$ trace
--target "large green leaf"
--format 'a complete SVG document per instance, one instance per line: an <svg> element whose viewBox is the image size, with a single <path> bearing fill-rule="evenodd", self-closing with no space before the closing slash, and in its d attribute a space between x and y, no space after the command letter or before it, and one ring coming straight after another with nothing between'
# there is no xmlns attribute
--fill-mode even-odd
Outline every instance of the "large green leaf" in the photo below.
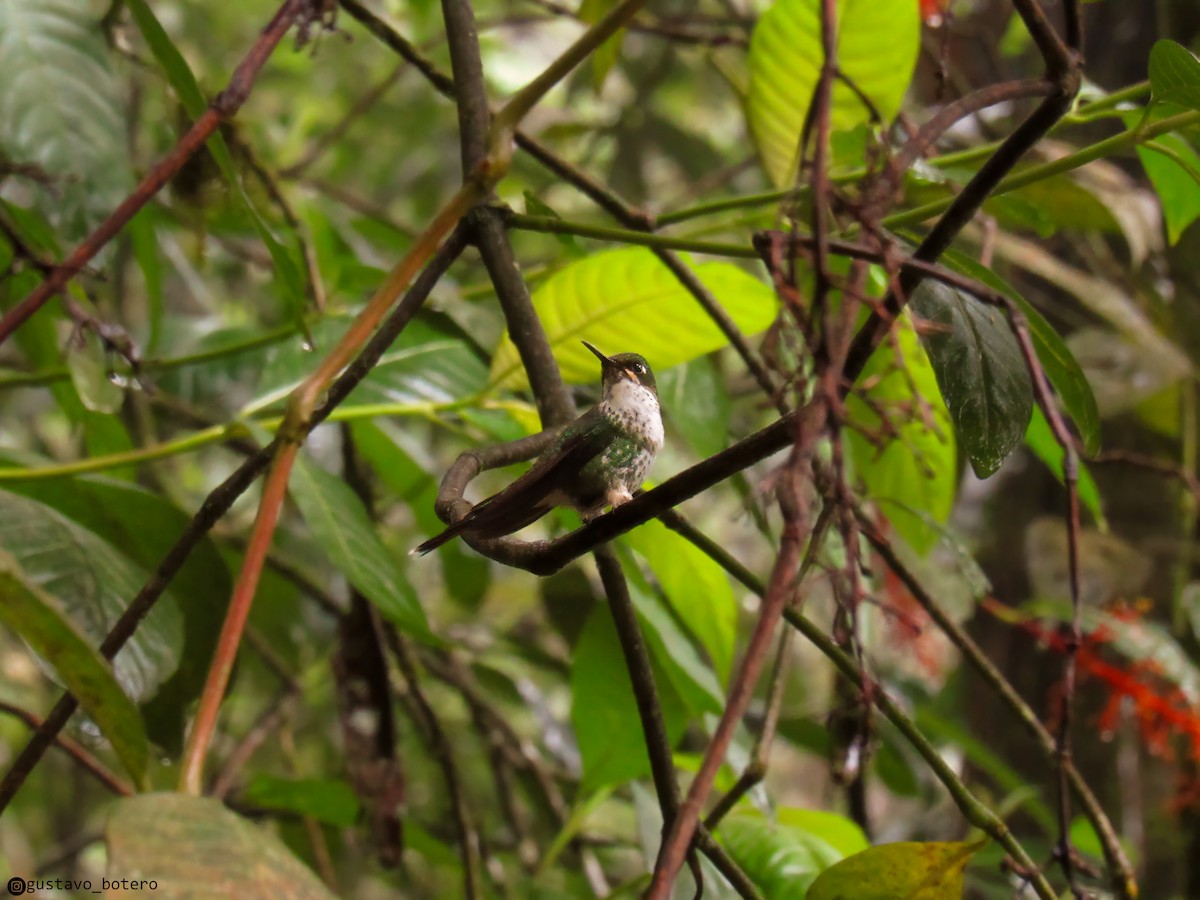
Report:
<svg viewBox="0 0 1200 900"><path fill-rule="evenodd" d="M123 799L114 805L105 829L108 864L106 876L109 880L155 880L154 897L170 899L269 897L291 900L331 900L333 896L311 870L295 857L277 837L226 809L219 800L172 793L156 793Z"/></svg>
<svg viewBox="0 0 1200 900"><path fill-rule="evenodd" d="M795 180L798 143L821 70L823 57L820 21L821 0L778 0L760 18L752 36L749 57L750 78L747 111L750 127L773 183L787 187ZM912 76L920 45L920 23L916 0L839 0L837 7L837 59L840 71L867 97L887 126L897 113ZM871 120L871 114L858 95L840 79L833 88L832 129L845 132Z"/></svg>
<svg viewBox="0 0 1200 900"><path fill-rule="evenodd" d="M568 265L544 281L533 294L533 302L567 381L579 384L599 381L599 363L579 342L585 338L607 353L640 352L658 372L689 361L727 345L723 334L664 264L646 248L628 248L601 252ZM778 311L775 294L767 285L728 262L688 263L742 331L750 336L768 328ZM493 384L520 388L525 382L516 348L506 333L493 358L491 377Z"/></svg>
<svg viewBox="0 0 1200 900"><path fill-rule="evenodd" d="M1092 389L1080 365L1063 340L1041 314L1010 285L990 270L959 251L949 250L942 257L943 264L1003 294L1014 302L1025 317L1038 359L1067 413L1075 423L1088 453L1095 454L1100 448L1100 414Z"/></svg>
<svg viewBox="0 0 1200 900"><path fill-rule="evenodd" d="M344 482L301 455L297 458L290 483L290 493L316 538L338 570L344 574L351 584L379 609L382 615L406 633L423 640L433 640L424 611L414 590L398 567L395 556L382 543L361 501Z"/></svg>
<svg viewBox="0 0 1200 900"><path fill-rule="evenodd" d="M904 369L897 365L897 349L888 341L871 356L859 381L870 386L864 399L854 392L847 398L846 407L850 424L857 426L843 432L855 473L865 486L864 496L884 505L893 527L917 551L924 554L938 541L938 531L925 520L926 515L939 524L948 520L954 498L957 478L955 443L946 407L942 400L933 368L908 319L902 319L893 331ZM927 408L931 422L920 413Z"/></svg>
<svg viewBox="0 0 1200 900"><path fill-rule="evenodd" d="M813 882L807 895L807 900L841 900L851 897L861 900L962 900L964 868L971 857L982 845L956 842L899 842L876 846L854 855L830 867Z"/></svg>
<svg viewBox="0 0 1200 900"><path fill-rule="evenodd" d="M722 683L727 682L732 667L737 623L738 605L726 574L714 561L682 537L668 529L658 521L651 521L627 535L625 540L646 562L670 602L675 613L705 648Z"/></svg>
<svg viewBox="0 0 1200 900"><path fill-rule="evenodd" d="M1148 62L1148 72L1155 101L1172 103L1200 110L1200 61L1185 47L1174 41L1164 39L1156 42L1151 49Z"/></svg>
<svg viewBox="0 0 1200 900"><path fill-rule="evenodd" d="M147 579L147 573L134 564L116 547L42 503L0 490L0 545L18 561L27 581L54 598L73 624L97 646ZM181 616L173 597L167 595L158 602L115 658L114 671L124 691L138 702L148 699L178 667L183 639Z"/></svg>
<svg viewBox="0 0 1200 900"><path fill-rule="evenodd" d="M1020 443L1031 417L1033 402L1032 387L1028 369L1005 311L936 280L925 279L911 297L912 308L925 322L921 340L930 358L943 399L956 428L959 439L978 477L985 478L995 472L1010 452Z"/></svg>
<svg viewBox="0 0 1200 900"><path fill-rule="evenodd" d="M103 538L147 572L155 570L192 518L161 497L130 484L92 476L13 483L6 488L9 492L35 499ZM170 601L177 604L183 619L183 650L178 669L161 687L145 711L152 740L167 747L176 747L181 741L186 705L196 698L204 681L231 591L231 578L213 541L206 536L195 546L171 583Z"/></svg>
<svg viewBox="0 0 1200 900"><path fill-rule="evenodd" d="M844 854L817 833L802 826L792 826L771 822L755 812L740 811L731 815L719 826L718 838L728 849L731 855L763 893L774 900L804 900L809 887L820 873L843 858ZM842 818L827 813L831 818Z"/></svg>
<svg viewBox="0 0 1200 900"><path fill-rule="evenodd" d="M780 825L818 836L843 856L849 856L867 849L870 845L861 827L851 819L830 811L787 807L780 807L776 812L776 818Z"/></svg>
<svg viewBox="0 0 1200 900"><path fill-rule="evenodd" d="M621 783L648 774L650 766L631 683L610 611L606 605L598 605L589 618L574 649L570 679L572 696L571 718L583 765L582 793L590 793L606 785ZM656 678L669 741L673 744L683 732L688 717L678 697L664 679Z"/></svg>
<svg viewBox="0 0 1200 900"><path fill-rule="evenodd" d="M72 236L86 232L118 203L131 184L122 101L122 89L110 65L109 50L98 24L101 13L96 6L69 0L0 0L0 72L4 72L4 86L0 93L0 150L17 162L40 164L55 180L55 190L42 192L45 210Z"/></svg>
<svg viewBox="0 0 1200 900"><path fill-rule="evenodd" d="M104 660L53 599L21 568L12 556L0 550L0 622L21 636L38 655L50 666L112 745L115 752L135 780L141 782L148 757L148 743L141 717L133 702L120 687L108 662Z"/></svg>
<svg viewBox="0 0 1200 900"><path fill-rule="evenodd" d="M650 585L625 548L619 550L633 604L647 645L653 661L677 692L689 711L695 716L719 712L724 703L724 693L712 668L702 657L694 643L661 596Z"/></svg>
<svg viewBox="0 0 1200 900"><path fill-rule="evenodd" d="M346 401L345 406L372 404L418 404L443 403L467 398L483 388L487 378L486 367L463 337L441 324L419 319L410 324ZM263 370L257 396L249 408L261 408L281 400L311 372L319 357L305 349L299 341L291 340L272 345L264 354ZM350 324L350 317L338 315L326 318L312 328L312 337L318 349L332 348Z"/></svg>

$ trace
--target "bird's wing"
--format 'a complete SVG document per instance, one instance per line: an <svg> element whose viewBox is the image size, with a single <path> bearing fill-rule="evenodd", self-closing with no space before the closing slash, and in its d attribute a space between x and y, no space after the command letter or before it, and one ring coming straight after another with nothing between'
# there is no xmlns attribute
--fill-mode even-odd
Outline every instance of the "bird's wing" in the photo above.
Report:
<svg viewBox="0 0 1200 900"><path fill-rule="evenodd" d="M420 545L415 552L426 553L465 531L489 538L503 536L519 530L546 514L556 503L555 495L588 462L602 452L607 443L603 429L597 428L600 410L593 408L567 427L558 441L539 457L532 467L499 492L475 505L469 513L440 534Z"/></svg>

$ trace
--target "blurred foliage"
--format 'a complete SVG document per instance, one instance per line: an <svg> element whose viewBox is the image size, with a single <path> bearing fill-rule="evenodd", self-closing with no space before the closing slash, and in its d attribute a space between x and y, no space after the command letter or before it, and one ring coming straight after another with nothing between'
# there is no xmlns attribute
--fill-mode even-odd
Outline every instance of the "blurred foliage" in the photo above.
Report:
<svg viewBox="0 0 1200 900"><path fill-rule="evenodd" d="M159 877L193 885L221 871L247 896L457 897L468 853L481 854L481 897L636 896L655 860L662 822L623 648L590 561L543 579L489 562L456 542L423 559L407 551L442 527L432 507L442 475L459 452L538 430L527 377L481 262L466 253L362 384L303 448L223 711L207 787L226 804L153 792L117 802L64 754L47 755L0 820L0 869L27 877ZM267 62L247 103L85 269L0 350L0 705L44 716L65 684L84 708L67 732L102 762L161 793L175 787L182 737L206 673L258 499L251 490L200 544L112 667L95 649L214 487L279 424L289 397L461 180L455 106L345 11L299 53L286 40ZM966 230L942 263L1004 295L1024 315L1034 352L1081 445L1085 603L1075 754L1152 897L1198 896L1200 881L1200 591L1196 568L1200 423L1192 371L1200 325L1200 15L1188 0L1141 4L1086 4L1090 48L1082 98ZM1069 620L1062 451L1035 400L1026 360L1003 312L956 288L926 283L845 404L844 461L851 482L896 549L1049 726L1062 683L1061 622ZM821 62L816 0L657 0L539 104L523 128L632 207L658 217L662 236L706 242L683 262L801 399L812 369L749 242L754 230L810 220L796 155ZM12 309L170 150L226 82L278 4L0 0L0 310ZM792 641L765 779L737 802L714 834L766 897L1011 897L1016 883L897 729L870 716L859 778L837 781L845 694L825 657ZM595 360L578 342L645 354L657 374L668 439L651 478L660 482L775 420L777 414L721 331L650 247L632 245L576 187L519 151L496 199L567 233L508 230L535 307L580 408L597 399ZM856 532L833 527L805 584L806 614L832 630L846 567L860 566L859 660L914 719L938 753L1040 861L1054 851L1057 776L990 690ZM1006 0L840 2L831 174L846 212L914 128L972 88L1041 74L1042 62ZM758 600L704 551L655 521L615 542L650 656L678 772L693 771L724 704ZM489 95L498 102L529 81L612 3L482 0L475 4ZM1020 99L962 119L909 169L891 219L907 247L1033 105ZM688 519L764 580L780 541L768 461L683 504ZM439 3L364 3L444 72L451 70ZM750 762L768 708L765 683L717 781L727 791ZM26 724L0 716L0 766L6 770L29 736ZM1100 866L1101 842L1082 817L1070 829L1078 851ZM737 896L706 860L706 897ZM574 514L554 513L539 534L575 527ZM511 480L513 469L480 477L484 493ZM889 285L878 268L864 293L878 299Z"/></svg>

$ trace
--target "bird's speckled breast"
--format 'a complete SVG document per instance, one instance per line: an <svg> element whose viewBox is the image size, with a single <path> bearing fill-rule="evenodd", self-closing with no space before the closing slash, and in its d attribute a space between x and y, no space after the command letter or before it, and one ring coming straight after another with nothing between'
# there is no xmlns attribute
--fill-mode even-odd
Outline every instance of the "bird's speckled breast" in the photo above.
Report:
<svg viewBox="0 0 1200 900"><path fill-rule="evenodd" d="M602 465L610 474L611 482L621 482L631 494L641 487L664 440L664 435L659 402L653 391L631 381L623 381L616 385L600 406L601 411L619 434L602 455Z"/></svg>

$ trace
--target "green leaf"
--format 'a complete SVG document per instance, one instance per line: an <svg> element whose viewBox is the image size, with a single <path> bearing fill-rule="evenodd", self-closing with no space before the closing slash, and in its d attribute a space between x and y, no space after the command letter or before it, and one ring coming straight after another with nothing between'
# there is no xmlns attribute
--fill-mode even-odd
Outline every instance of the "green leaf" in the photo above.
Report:
<svg viewBox="0 0 1200 900"><path fill-rule="evenodd" d="M942 400L933 368L911 325L905 317L893 331L906 370L896 367L896 352L889 340L871 356L859 381L871 385L864 399L853 392L845 402L850 424L856 427L843 430L847 451L856 475L864 483L864 496L887 506L888 517L896 531L918 552L924 555L938 540L938 531L922 519L925 514L938 524L947 521L953 504L957 479L955 446L948 413ZM919 404L928 409L934 427L928 426L918 411ZM895 429L895 437L883 433ZM881 411L890 425L880 418Z"/></svg>
<svg viewBox="0 0 1200 900"><path fill-rule="evenodd" d="M814 881L807 895L807 900L842 900L851 896L858 900L962 900L964 868L973 854L983 846L983 842L971 844L956 842L899 842L876 846L848 858L830 867Z"/></svg>
<svg viewBox="0 0 1200 900"><path fill-rule="evenodd" d="M11 484L6 490L41 502L79 525L100 536L146 572L154 571L193 518L161 497L130 484L100 477L40 480ZM200 694L233 586L229 573L214 542L207 536L199 541L171 582L170 597L159 602L177 605L183 620L183 645L179 666L144 709L151 739L167 747L177 747L181 741L186 706Z"/></svg>
<svg viewBox="0 0 1200 900"><path fill-rule="evenodd" d="M419 319L407 326L402 334L342 406L347 407L375 404L421 404L444 403L468 398L482 389L488 380L484 364L462 335L441 324ZM259 409L282 400L310 373L316 361L313 353L305 350L300 341L289 340L274 344L266 352L258 395L247 408ZM312 327L312 337L317 348L332 347L350 324L349 316L338 315L326 318Z"/></svg>
<svg viewBox="0 0 1200 900"><path fill-rule="evenodd" d="M148 742L141 717L132 700L122 691L109 665L76 628L52 597L38 587L28 573L23 572L13 557L0 550L0 622L22 637L37 654L50 666L112 745L121 762L137 782L142 781L148 757Z"/></svg>
<svg viewBox="0 0 1200 900"><path fill-rule="evenodd" d="M646 562L670 602L674 612L706 649L721 683L727 683L733 662L738 610L738 604L726 574L714 561L689 542L657 521L651 521L627 535L625 540Z"/></svg>
<svg viewBox="0 0 1200 900"><path fill-rule="evenodd" d="M144 352L150 357L157 352L161 334L164 309L164 271L159 251L156 227L156 206L146 206L130 222L128 228L131 249L142 275L148 308L149 332Z"/></svg>
<svg viewBox="0 0 1200 900"><path fill-rule="evenodd" d="M620 57L621 49L627 29L619 29L591 54L595 90L597 94L601 92L608 74ZM582 0L578 14L579 20L588 25L594 25L612 10L616 4L614 0Z"/></svg>
<svg viewBox="0 0 1200 900"><path fill-rule="evenodd" d="M583 765L581 793L588 794L610 784L617 784L649 774L650 766L631 683L610 611L606 605L598 605L589 618L574 649L570 680L572 696L571 718ZM673 744L682 734L686 724L686 714L673 690L663 690L664 684L657 678L669 742Z"/></svg>
<svg viewBox="0 0 1200 900"><path fill-rule="evenodd" d="M932 364L943 399L976 474L983 479L994 473L1024 436L1033 407L1032 385L1026 363L1005 311L938 281L925 279L910 298L914 311L926 321L920 337Z"/></svg>
<svg viewBox="0 0 1200 900"><path fill-rule="evenodd" d="M1186 106L1191 109L1200 110L1200 61L1185 47L1174 41L1163 39L1154 44L1149 55L1148 70L1154 100Z"/></svg>
<svg viewBox="0 0 1200 900"><path fill-rule="evenodd" d="M740 811L728 816L720 825L718 837L736 861L766 897L778 900L803 900L818 874L843 858L843 854L823 838L802 827L794 827L773 823L756 813Z"/></svg>
<svg viewBox="0 0 1200 900"><path fill-rule="evenodd" d="M806 809L791 807L781 807L776 812L777 821L782 825L817 836L830 845L843 857L866 850L870 845L860 826L852 820L836 813L823 810Z"/></svg>
<svg viewBox="0 0 1200 900"><path fill-rule="evenodd" d="M0 72L4 73L4 88L0 92L0 150L16 162L37 163L55 178L55 190L40 192L43 208L71 236L81 236L99 221L121 200L132 183L123 116L123 92L110 64L110 53L98 24L99 12L77 0L6 0L0 4Z"/></svg>
<svg viewBox="0 0 1200 900"><path fill-rule="evenodd" d="M170 898L232 896L286 898L290 900L334 900L319 878L266 829L259 827L228 810L217 799L192 797L177 793L156 793L123 799L114 804L105 829L108 862L107 879L154 879L156 896Z"/></svg>
<svg viewBox="0 0 1200 900"><path fill-rule="evenodd" d="M124 390L110 378L109 362L103 343L89 328L80 334L82 346L71 346L66 359L73 383L80 400L86 409L96 413L111 414L120 409L124 399Z"/></svg>
<svg viewBox="0 0 1200 900"><path fill-rule="evenodd" d="M599 381L599 368L595 358L579 342L585 338L607 353L640 352L658 373L726 346L727 339L675 277L647 248L626 248L598 253L570 264L546 279L533 294L533 301L567 382L584 383ZM765 330L775 318L778 305L773 289L728 262L688 264L743 332L750 336ZM506 333L496 351L491 368L491 384L517 388L526 383L515 346Z"/></svg>
<svg viewBox="0 0 1200 900"><path fill-rule="evenodd" d="M343 481L322 469L302 455L297 458L290 484L290 492L315 537L339 571L343 573L353 586L378 608L383 616L405 632L423 641L435 641L415 591L401 572L394 557L381 542L361 501Z"/></svg>
<svg viewBox="0 0 1200 900"><path fill-rule="evenodd" d="M778 0L760 18L753 33L749 53L750 78L747 111L750 127L771 180L780 188L792 184L796 178L798 144L821 69L823 57L820 21L821 0ZM837 7L837 49L839 70L869 99L886 126L896 116L912 77L920 45L920 22L916 4L908 0L839 0ZM871 113L851 88L839 78L833 88L832 130L846 131L871 120Z"/></svg>
<svg viewBox="0 0 1200 900"><path fill-rule="evenodd" d="M294 245L287 247L278 239L249 196L237 172L231 153L220 130L215 130L207 141L207 146L223 176L251 219L272 260L279 281L286 290L291 313L300 324L306 298L306 289L297 264L298 248ZM201 117L209 105L188 64L159 22L145 0L127 0L131 15L184 108L193 121Z"/></svg>
<svg viewBox="0 0 1200 900"><path fill-rule="evenodd" d="M381 482L398 495L407 505L421 532L429 536L439 533L445 526L436 515L435 503L441 477L445 469L444 461L429 458L427 447L422 440L403 428L389 427L387 422L357 421L351 425L356 448L371 465ZM451 541L437 549L446 586L454 598L470 608L478 608L490 582L490 571L487 559L464 547L462 541Z"/></svg>
<svg viewBox="0 0 1200 900"><path fill-rule="evenodd" d="M653 663L661 670L693 716L719 712L724 704L724 695L720 684L712 668L701 656L696 647L658 592L652 588L625 548L618 547L631 596Z"/></svg>
<svg viewBox="0 0 1200 900"><path fill-rule="evenodd" d="M711 358L703 357L667 370L657 377L659 396L667 423L678 429L699 457L707 457L727 447L732 403L725 380Z"/></svg>
<svg viewBox="0 0 1200 900"><path fill-rule="evenodd" d="M255 774L242 793L241 800L250 805L302 815L336 827L349 827L355 824L359 811L359 802L352 787L344 781L333 779L297 779L281 778L263 774Z"/></svg>
<svg viewBox="0 0 1200 900"><path fill-rule="evenodd" d="M1200 155L1188 141L1178 134L1163 134L1154 139L1153 146L1138 146L1138 156L1160 200L1170 243L1177 244L1185 230L1200 217L1200 183L1194 173L1200 172Z"/></svg>
<svg viewBox="0 0 1200 900"><path fill-rule="evenodd" d="M542 201L531 190L525 190L523 194L525 203L525 211L528 215L543 216L559 219L561 218L557 211ZM555 234L554 237L567 256L573 258L579 258L587 255L575 235L567 234ZM598 56L595 61L599 62Z"/></svg>
<svg viewBox="0 0 1200 900"><path fill-rule="evenodd" d="M943 264L1003 294L1016 303L1026 320L1038 359L1063 406L1078 430L1088 454L1095 454L1100 448L1100 413L1091 387L1081 367L1064 341L1042 315L1010 285L990 270L959 251L949 250L942 257Z"/></svg>
<svg viewBox="0 0 1200 900"><path fill-rule="evenodd" d="M28 580L56 600L60 608L93 645L97 646L147 579L147 572L136 566L114 546L42 503L0 490L0 546L15 558ZM178 667L183 637L181 617L173 596L167 595L156 604L114 660L115 675L125 693L140 703L149 698Z"/></svg>
<svg viewBox="0 0 1200 900"><path fill-rule="evenodd" d="M1065 452L1055 437L1040 407L1035 407L1024 440L1031 452L1046 465L1060 482L1064 481ZM1077 485L1080 499L1099 525L1105 522L1103 507L1098 488L1089 469L1083 461L1079 459Z"/></svg>

